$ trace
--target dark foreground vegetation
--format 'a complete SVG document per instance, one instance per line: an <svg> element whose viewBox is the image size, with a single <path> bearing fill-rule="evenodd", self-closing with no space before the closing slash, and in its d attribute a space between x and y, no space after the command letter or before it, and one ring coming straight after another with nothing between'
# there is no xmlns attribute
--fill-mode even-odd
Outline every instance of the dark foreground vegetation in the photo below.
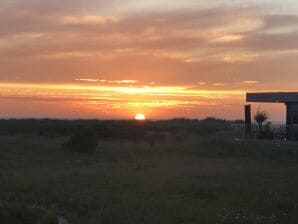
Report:
<svg viewBox="0 0 298 224"><path fill-rule="evenodd" d="M250 141L236 140L231 133L231 122L213 119L207 119L202 121L178 119L169 121L149 121L145 122L125 121L65 121L43 120L0 120L0 223L27 224L48 224L57 223L57 217L63 217L71 224L124 223L122 224L149 223L173 224L177 223L260 224L276 223L293 224L298 222L298 149L296 144L273 141Z"/></svg>

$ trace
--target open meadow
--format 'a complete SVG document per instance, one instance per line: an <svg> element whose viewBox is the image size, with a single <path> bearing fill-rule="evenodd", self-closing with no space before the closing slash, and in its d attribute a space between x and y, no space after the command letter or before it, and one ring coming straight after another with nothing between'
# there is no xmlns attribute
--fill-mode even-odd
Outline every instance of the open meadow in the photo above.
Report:
<svg viewBox="0 0 298 224"><path fill-rule="evenodd" d="M277 223L294 224L298 223L298 152L297 144L273 141L237 140L230 133L229 122L209 119L202 121L175 120L164 122L129 122L111 121L107 122L77 121L1 121L0 134L0 224L48 224L57 223L57 217L63 217L71 224L95 224L99 223L110 224L127 224L152 223L169 224L182 223L186 224L197 223L232 224L272 224ZM98 143L95 152L82 153L69 149L66 143L73 132L87 127L95 132Z"/></svg>

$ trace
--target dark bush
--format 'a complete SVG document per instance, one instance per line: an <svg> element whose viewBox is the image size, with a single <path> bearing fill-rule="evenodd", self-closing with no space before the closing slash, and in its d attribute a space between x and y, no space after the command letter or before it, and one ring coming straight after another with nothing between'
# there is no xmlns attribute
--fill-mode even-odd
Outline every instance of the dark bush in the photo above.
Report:
<svg viewBox="0 0 298 224"><path fill-rule="evenodd" d="M86 130L82 130L72 135L69 140L65 143L65 145L63 146L72 151L74 151L82 153L91 153L95 152L98 145L98 138L95 131L94 131L90 129L84 129Z"/></svg>

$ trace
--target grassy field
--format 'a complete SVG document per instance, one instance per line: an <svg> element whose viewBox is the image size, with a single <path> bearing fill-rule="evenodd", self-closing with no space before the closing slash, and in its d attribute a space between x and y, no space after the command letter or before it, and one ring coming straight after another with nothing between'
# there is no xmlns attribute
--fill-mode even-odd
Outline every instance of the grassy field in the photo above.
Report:
<svg viewBox="0 0 298 224"><path fill-rule="evenodd" d="M298 223L298 160L297 145L278 142L254 141L237 141L225 134L220 134L203 136L195 134L169 136L160 142L123 140L119 141L100 140L97 150L94 154L82 154L65 150L61 147L66 140L66 136L46 136L34 134L11 134L0 136L0 223L27 224L45 224L56 223L56 216L64 216L70 224L121 223L159 223L163 224L186 223L224 223L229 224Z"/></svg>

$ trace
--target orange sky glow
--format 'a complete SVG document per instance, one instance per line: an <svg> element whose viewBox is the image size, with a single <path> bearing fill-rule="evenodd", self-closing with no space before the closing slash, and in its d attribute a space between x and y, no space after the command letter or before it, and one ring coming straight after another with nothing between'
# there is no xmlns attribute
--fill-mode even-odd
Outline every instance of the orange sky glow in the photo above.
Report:
<svg viewBox="0 0 298 224"><path fill-rule="evenodd" d="M229 119L242 119L246 91L298 91L298 4L296 0L279 1L275 0L237 0L233 1L221 0L212 2L196 0L175 1L165 0L91 0L87 2L82 0L1 0L0 5L0 117L5 118L22 117L51 118L133 119L136 113L142 113L149 119L165 119L177 117L200 118L211 116ZM272 104L254 104L254 110L259 107L270 111L272 120L284 121L284 106Z"/></svg>

